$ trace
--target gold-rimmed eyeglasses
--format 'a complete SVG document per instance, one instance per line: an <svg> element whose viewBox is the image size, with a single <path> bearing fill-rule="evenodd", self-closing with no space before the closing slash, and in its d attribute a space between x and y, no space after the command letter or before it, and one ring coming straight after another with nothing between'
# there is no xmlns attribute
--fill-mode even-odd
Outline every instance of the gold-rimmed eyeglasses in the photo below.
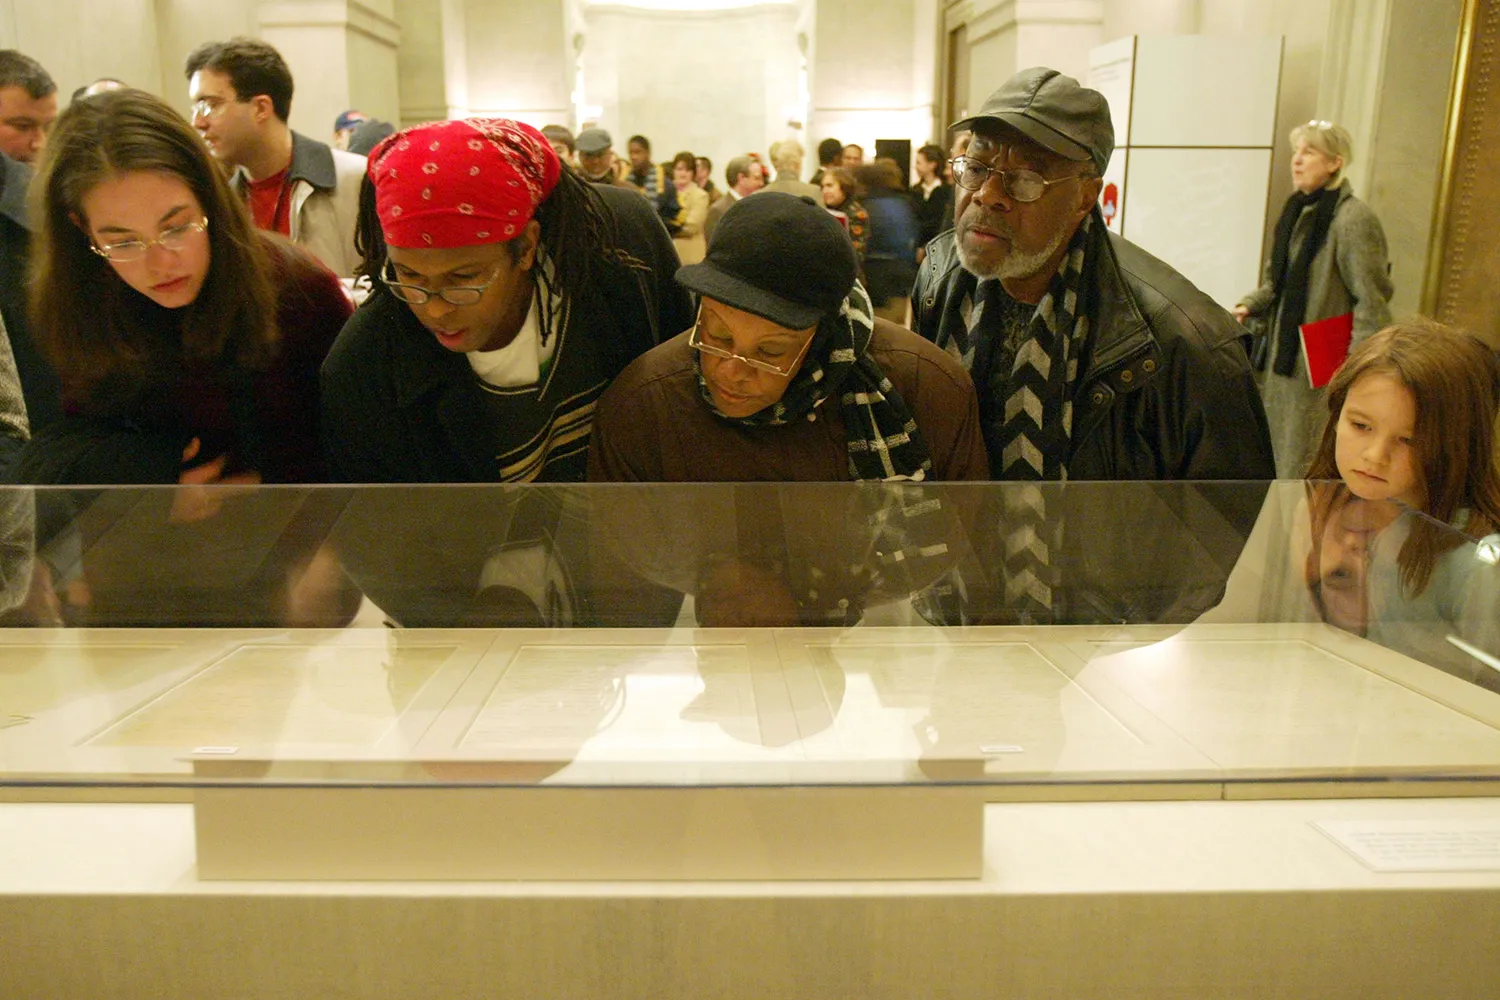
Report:
<svg viewBox="0 0 1500 1000"><path fill-rule="evenodd" d="M791 362L784 367L771 362L744 356L723 348L704 343L701 338L701 305L699 316L689 334L688 345L702 354L724 360L737 360L754 369L767 372L783 378L790 378L796 371L817 332L809 336Z"/></svg>
<svg viewBox="0 0 1500 1000"><path fill-rule="evenodd" d="M1085 176L1084 172L1070 174L1060 178L1048 179L1036 171L1025 168L1007 170L991 166L965 154L950 160L956 184L968 190L976 191L983 187L991 175L999 175L1004 192L1016 202L1029 203L1039 200L1050 186Z"/></svg>
<svg viewBox="0 0 1500 1000"><path fill-rule="evenodd" d="M207 232L208 220L204 217L197 220L167 229L151 240L134 239L99 245L91 242L90 248L94 253L115 263L128 263L142 260L152 246L159 245L174 254L187 248L189 242L195 234Z"/></svg>

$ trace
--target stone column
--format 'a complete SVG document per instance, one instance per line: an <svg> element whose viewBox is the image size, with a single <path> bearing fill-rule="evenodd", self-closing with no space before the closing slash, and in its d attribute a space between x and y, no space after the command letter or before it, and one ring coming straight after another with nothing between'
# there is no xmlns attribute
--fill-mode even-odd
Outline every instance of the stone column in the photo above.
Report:
<svg viewBox="0 0 1500 1000"><path fill-rule="evenodd" d="M297 131L324 142L330 138L335 117L350 107L394 123L400 120L397 54L401 34L395 15L395 0L261 0L257 12L261 38L279 50L292 70L296 85L290 124Z"/></svg>
<svg viewBox="0 0 1500 1000"><path fill-rule="evenodd" d="M986 97L1017 71L1037 65L1049 66L1082 81L1087 75L1089 51L1104 40L1104 0L971 0L948 8L945 21L946 33L964 25L970 50L969 75L970 86L967 101L959 94L959 105L976 112Z"/></svg>

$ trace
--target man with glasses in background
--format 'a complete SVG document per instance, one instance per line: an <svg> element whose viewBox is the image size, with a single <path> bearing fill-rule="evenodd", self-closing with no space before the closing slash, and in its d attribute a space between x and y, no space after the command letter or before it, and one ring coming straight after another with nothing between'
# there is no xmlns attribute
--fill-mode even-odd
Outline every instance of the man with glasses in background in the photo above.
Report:
<svg viewBox="0 0 1500 1000"><path fill-rule="evenodd" d="M365 171L365 159L294 132L287 126L294 87L291 72L276 49L262 41L236 37L227 42L209 42L197 48L186 59L185 74L189 82L193 124L216 157L234 169L230 185L247 200L257 227L280 233L312 253L341 278L351 278L361 261L353 243L360 183Z"/></svg>
<svg viewBox="0 0 1500 1000"><path fill-rule="evenodd" d="M1051 69L1033 68L1016 74L986 100L980 112L951 126L973 132L965 152L951 161L956 184L955 227L930 241L912 294L914 330L961 360L975 380L992 477L998 480L1270 480L1276 476L1266 419L1250 369L1242 330L1230 314L1170 267L1108 230L1096 203L1115 140L1108 104L1102 95ZM1155 566L1149 552L1171 549L1163 535L1182 530L1133 511L1070 503L1068 545L1096 546L1070 563L1099 572L1085 587L1060 577L1062 505L1057 489L1005 490L995 562L1002 565L1008 620L1041 622L1159 618L1148 592L1201 590L1212 602L1223 578L1209 579L1203 588L1144 578ZM1246 531L1260 501L1221 512ZM1112 563L1105 547L1126 538L1138 554ZM1090 595L1068 603L1055 588L1068 585ZM1231 565L1238 552L1232 539L1224 556Z"/></svg>

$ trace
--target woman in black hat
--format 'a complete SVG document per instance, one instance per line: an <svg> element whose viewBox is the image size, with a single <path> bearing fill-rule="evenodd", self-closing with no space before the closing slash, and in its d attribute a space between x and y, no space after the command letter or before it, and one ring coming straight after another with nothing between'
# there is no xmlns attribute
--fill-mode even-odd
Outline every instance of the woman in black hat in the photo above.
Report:
<svg viewBox="0 0 1500 1000"><path fill-rule="evenodd" d="M959 363L910 331L874 317L868 294L857 281L854 251L841 225L811 199L764 191L735 204L722 218L705 261L679 269L677 280L702 297L694 328L642 355L626 368L598 403L589 463L591 481L759 483L924 482L989 477L973 385ZM903 597L936 579L963 547L957 513L933 491L913 488L878 490L754 487L741 485L683 495L610 496L597 529L607 534L595 550L613 550L617 562L651 582L694 595L697 620L705 626L853 624L872 601Z"/></svg>
<svg viewBox="0 0 1500 1000"><path fill-rule="evenodd" d="M676 280L702 297L695 327L643 355L624 370L599 402L589 466L590 479L613 481L791 481L985 479L988 475L972 383L958 362L913 333L873 316L869 296L857 281L854 251L840 224L810 200L772 191L738 202L721 220L706 260L679 269Z"/></svg>

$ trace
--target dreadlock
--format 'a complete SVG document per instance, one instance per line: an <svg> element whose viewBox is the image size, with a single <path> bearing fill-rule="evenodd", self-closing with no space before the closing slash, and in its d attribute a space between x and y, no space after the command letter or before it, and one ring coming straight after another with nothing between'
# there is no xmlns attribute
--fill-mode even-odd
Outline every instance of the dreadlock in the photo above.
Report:
<svg viewBox="0 0 1500 1000"><path fill-rule="evenodd" d="M620 246L616 219L592 185L564 167L551 194L538 206L534 216L540 227L538 264L533 267L536 301L540 304L549 298L569 303L575 302L604 269L623 268L629 271L649 273L649 265ZM386 260L386 246L377 211L375 186L367 175L361 185L354 247L363 259L355 274L369 279L374 295L391 295L381 276ZM540 337L545 344L552 332L552 309L539 308ZM523 248L519 237L504 243L513 260L521 258Z"/></svg>

